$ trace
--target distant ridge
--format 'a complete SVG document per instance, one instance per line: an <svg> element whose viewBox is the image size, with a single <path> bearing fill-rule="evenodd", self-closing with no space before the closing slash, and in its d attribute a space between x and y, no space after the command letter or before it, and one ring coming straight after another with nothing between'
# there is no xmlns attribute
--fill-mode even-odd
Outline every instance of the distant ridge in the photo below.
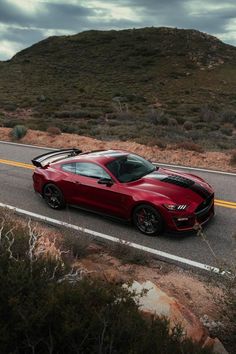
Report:
<svg viewBox="0 0 236 354"><path fill-rule="evenodd" d="M178 121L197 118L202 106L207 107L215 112L228 111L236 111L236 47L225 44L215 37L198 31L163 27L157 28L150 28L103 31L92 30L69 36L56 36L50 37L18 53L9 61L0 63L0 109L4 109L13 104L21 108L31 108L34 113L34 127L47 127L45 120L49 118L62 128L68 125L68 121L73 122L77 119L106 119L118 112L130 112L136 116L143 117L154 111L161 111ZM91 126L95 126L95 122Z"/></svg>

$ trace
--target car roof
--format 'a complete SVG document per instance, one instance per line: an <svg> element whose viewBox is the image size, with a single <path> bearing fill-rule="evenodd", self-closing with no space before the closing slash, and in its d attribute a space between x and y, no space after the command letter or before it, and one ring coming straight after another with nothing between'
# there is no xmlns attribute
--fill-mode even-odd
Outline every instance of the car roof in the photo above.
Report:
<svg viewBox="0 0 236 354"><path fill-rule="evenodd" d="M93 151L82 153L76 156L67 158L57 162L58 163L64 163L84 161L89 162L87 161L96 162L104 165L111 161L115 159L124 156L126 156L130 153L124 150L96 150L94 151Z"/></svg>

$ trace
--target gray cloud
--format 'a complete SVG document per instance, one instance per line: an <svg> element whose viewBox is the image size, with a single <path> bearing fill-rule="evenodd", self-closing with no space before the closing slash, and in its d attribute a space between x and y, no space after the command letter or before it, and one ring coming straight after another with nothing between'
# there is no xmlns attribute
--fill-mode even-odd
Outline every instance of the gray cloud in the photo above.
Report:
<svg viewBox="0 0 236 354"><path fill-rule="evenodd" d="M24 12L22 7L20 8L12 3L7 2L7 0L1 0L0 7L0 22L9 24L10 23L17 25L31 26L43 28L61 28L59 29L68 28L74 28L79 19L86 19L87 16L95 16L94 10L77 5L60 3L57 4L53 3L38 3L37 11L36 13Z"/></svg>
<svg viewBox="0 0 236 354"><path fill-rule="evenodd" d="M25 45L28 45L28 43L33 43L37 42L41 40L43 36L43 32L42 30L34 29L11 28L6 31L6 33L1 33L0 31L0 40L5 40L7 41L21 43Z"/></svg>
<svg viewBox="0 0 236 354"><path fill-rule="evenodd" d="M1 23L14 24L24 24L29 20L29 16L13 4L6 1L7 0L2 0L0 3L0 21Z"/></svg>

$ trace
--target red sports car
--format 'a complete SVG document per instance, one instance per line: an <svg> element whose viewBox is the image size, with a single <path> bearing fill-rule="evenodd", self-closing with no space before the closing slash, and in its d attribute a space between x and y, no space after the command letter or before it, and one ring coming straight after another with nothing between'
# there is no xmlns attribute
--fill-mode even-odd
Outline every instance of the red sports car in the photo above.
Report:
<svg viewBox="0 0 236 354"><path fill-rule="evenodd" d="M41 194L49 206L54 209L61 209L68 204L77 206L131 221L143 233L149 235L158 235L164 230L185 231L194 229L196 223L203 224L209 220L214 214L214 193L212 187L202 179L194 175L155 166L143 158L135 154L120 150L94 151L83 153L77 149L65 149L51 152L36 157L32 161L36 168L33 174L34 190Z"/></svg>

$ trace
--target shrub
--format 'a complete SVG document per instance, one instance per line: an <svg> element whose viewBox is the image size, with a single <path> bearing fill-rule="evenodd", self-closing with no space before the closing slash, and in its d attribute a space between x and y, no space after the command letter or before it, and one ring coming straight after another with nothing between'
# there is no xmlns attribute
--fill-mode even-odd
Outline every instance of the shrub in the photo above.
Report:
<svg viewBox="0 0 236 354"><path fill-rule="evenodd" d="M164 112L162 111L157 111L153 109L154 110L152 110L147 114L147 118L152 124L156 125L161 124L162 118L163 120Z"/></svg>
<svg viewBox="0 0 236 354"><path fill-rule="evenodd" d="M168 118L168 125L171 126L177 126L178 124L177 120L174 118Z"/></svg>
<svg viewBox="0 0 236 354"><path fill-rule="evenodd" d="M202 153L204 152L204 150L202 146L193 142L189 141L186 141L176 144L176 147L179 148L183 149L197 152Z"/></svg>
<svg viewBox="0 0 236 354"><path fill-rule="evenodd" d="M222 122L236 124L236 112L232 111L224 111L220 113L220 119Z"/></svg>
<svg viewBox="0 0 236 354"><path fill-rule="evenodd" d="M233 128L232 128L231 124L227 123L225 125L224 123L224 127L223 125L220 130L221 130L222 133L228 136L231 136L233 132Z"/></svg>
<svg viewBox="0 0 236 354"><path fill-rule="evenodd" d="M201 107L200 112L200 117L201 121L208 122L214 121L216 119L216 115L215 111L214 111L207 105L205 105Z"/></svg>
<svg viewBox="0 0 236 354"><path fill-rule="evenodd" d="M235 166L236 164L236 150L234 150L231 152L230 163L231 165Z"/></svg>
<svg viewBox="0 0 236 354"><path fill-rule="evenodd" d="M128 242L121 241L116 243L112 244L111 248L111 252L115 257L119 259L124 263L138 264L143 265L148 264L149 260L149 259L148 255L144 252L140 250L130 247Z"/></svg>
<svg viewBox="0 0 236 354"><path fill-rule="evenodd" d="M1 287L0 298L0 352L25 354L36 353L41 354L49 352L53 354L66 353L70 354L79 353L114 353L118 354L129 353L137 354L162 352L164 354L177 354L210 353L209 349L201 349L199 345L193 343L183 337L181 329L178 325L171 329L167 320L153 316L149 321L143 317L134 299L135 294L118 284L105 282L94 278L89 278L72 269L68 272L60 260L43 257L41 252L35 253L34 243L35 229L22 230L25 239L24 252L13 251L14 240L18 239L18 231L14 230L5 220L1 218L0 259L0 283L5 285Z"/></svg>
<svg viewBox="0 0 236 354"><path fill-rule="evenodd" d="M9 112L12 112L16 111L17 107L18 106L14 103L9 102L9 103L4 104L4 109Z"/></svg>
<svg viewBox="0 0 236 354"><path fill-rule="evenodd" d="M12 129L11 134L11 135L14 139L19 140L25 136L27 132L27 127L26 127L23 125L17 125Z"/></svg>
<svg viewBox="0 0 236 354"><path fill-rule="evenodd" d="M193 129L193 123L190 121L185 121L183 125L183 128L188 131Z"/></svg>
<svg viewBox="0 0 236 354"><path fill-rule="evenodd" d="M88 252L88 248L92 240L88 235L86 235L70 230L64 229L63 231L62 248L65 249L65 252L70 251L71 255L74 257L78 258L86 256Z"/></svg>
<svg viewBox="0 0 236 354"><path fill-rule="evenodd" d="M61 135L61 131L60 128L52 126L47 128L47 133L52 136Z"/></svg>
<svg viewBox="0 0 236 354"><path fill-rule="evenodd" d="M166 142L162 141L164 140L154 138L152 139L148 139L146 143L147 143L148 146L156 146L160 148L161 149L165 149L167 146Z"/></svg>

